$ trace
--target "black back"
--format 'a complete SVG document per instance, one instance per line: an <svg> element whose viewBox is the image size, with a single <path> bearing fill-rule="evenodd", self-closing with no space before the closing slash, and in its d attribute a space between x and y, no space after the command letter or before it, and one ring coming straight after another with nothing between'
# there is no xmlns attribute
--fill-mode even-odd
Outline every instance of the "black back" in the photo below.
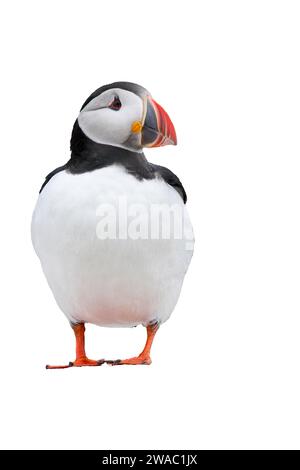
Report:
<svg viewBox="0 0 300 470"><path fill-rule="evenodd" d="M73 174L78 174L100 169L115 164L122 165L128 173L140 180L148 180L159 176L179 193L186 204L187 198L186 193L182 184L178 177L167 168L149 163L142 152L135 152L113 146L95 143L84 134L76 120L73 128L71 140L71 158L66 164L57 168L48 174L39 192L41 192L52 177L61 171L65 170Z"/></svg>

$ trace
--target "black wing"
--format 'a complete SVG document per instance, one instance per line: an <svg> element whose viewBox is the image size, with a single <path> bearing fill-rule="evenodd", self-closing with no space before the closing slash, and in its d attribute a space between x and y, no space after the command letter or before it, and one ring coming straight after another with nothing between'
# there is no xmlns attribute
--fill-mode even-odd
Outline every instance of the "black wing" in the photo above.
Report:
<svg viewBox="0 0 300 470"><path fill-rule="evenodd" d="M54 175L55 175L61 171L65 170L67 165L63 165L63 166L57 168L47 175L43 184L39 192L41 193L41 192L46 185Z"/></svg>
<svg viewBox="0 0 300 470"><path fill-rule="evenodd" d="M167 168L157 165L153 165L154 171L161 176L162 179L171 186L179 193L183 200L184 204L187 202L187 196L184 188L179 178L171 171Z"/></svg>

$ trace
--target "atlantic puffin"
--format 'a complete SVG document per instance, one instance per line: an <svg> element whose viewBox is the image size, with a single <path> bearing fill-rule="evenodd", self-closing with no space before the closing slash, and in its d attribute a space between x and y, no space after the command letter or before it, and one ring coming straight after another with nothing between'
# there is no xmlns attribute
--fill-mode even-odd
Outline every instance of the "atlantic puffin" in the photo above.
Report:
<svg viewBox="0 0 300 470"><path fill-rule="evenodd" d="M187 200L186 192L179 178L167 168L148 162L143 152L144 147L157 147L177 143L175 128L167 113L142 86L127 82L116 82L98 88L85 101L74 124L70 144L71 156L67 163L48 174L41 188L33 214L31 230L34 249L40 260L43 271L57 303L67 318L75 334L76 346L76 359L66 365L45 366L50 369L101 365L105 362L111 365L151 364L150 351L154 337L160 325L169 318L179 297L183 281L193 253L193 230L185 204ZM85 355L85 322L105 327L133 327L141 324L147 328L147 339L144 349L138 356L123 360L92 360ZM159 227L152 231L153 213L159 214L167 229ZM175 222L181 226L181 231L176 229ZM178 220L172 219L175 212Z"/></svg>

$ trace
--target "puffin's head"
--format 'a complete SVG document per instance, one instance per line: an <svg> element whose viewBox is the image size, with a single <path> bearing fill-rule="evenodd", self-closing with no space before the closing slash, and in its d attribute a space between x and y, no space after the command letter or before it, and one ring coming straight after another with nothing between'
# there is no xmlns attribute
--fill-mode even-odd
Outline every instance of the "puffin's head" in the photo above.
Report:
<svg viewBox="0 0 300 470"><path fill-rule="evenodd" d="M109 145L119 147L133 151L141 151L143 147L156 147L171 144L176 145L177 141L176 137L176 133L172 122L165 110L157 103L153 99L148 91L139 85L127 82L116 82L100 88L90 95L83 105L77 120L81 131L92 141L96 143Z"/></svg>

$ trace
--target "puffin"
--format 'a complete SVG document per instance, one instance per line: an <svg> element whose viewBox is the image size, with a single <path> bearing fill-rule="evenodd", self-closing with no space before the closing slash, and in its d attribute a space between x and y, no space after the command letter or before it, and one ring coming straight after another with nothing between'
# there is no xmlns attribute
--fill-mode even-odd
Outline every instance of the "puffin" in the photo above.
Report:
<svg viewBox="0 0 300 470"><path fill-rule="evenodd" d="M47 370L74 367L109 365L151 365L150 351L154 338L159 328L171 315L179 297L185 275L193 254L194 238L192 225L186 208L187 196L180 179L169 169L149 162L143 153L143 149L177 144L175 128L167 112L152 97L144 87L130 82L115 82L96 89L84 102L73 127L70 144L71 158L63 165L52 171L45 179L40 190L32 218L31 231L33 247L39 259L46 279L58 305L67 318L75 336L76 348L75 360L65 365L46 365ZM85 323L106 327L132 327L143 325L147 332L145 347L137 356L122 360L94 360L87 357L85 349Z"/></svg>

